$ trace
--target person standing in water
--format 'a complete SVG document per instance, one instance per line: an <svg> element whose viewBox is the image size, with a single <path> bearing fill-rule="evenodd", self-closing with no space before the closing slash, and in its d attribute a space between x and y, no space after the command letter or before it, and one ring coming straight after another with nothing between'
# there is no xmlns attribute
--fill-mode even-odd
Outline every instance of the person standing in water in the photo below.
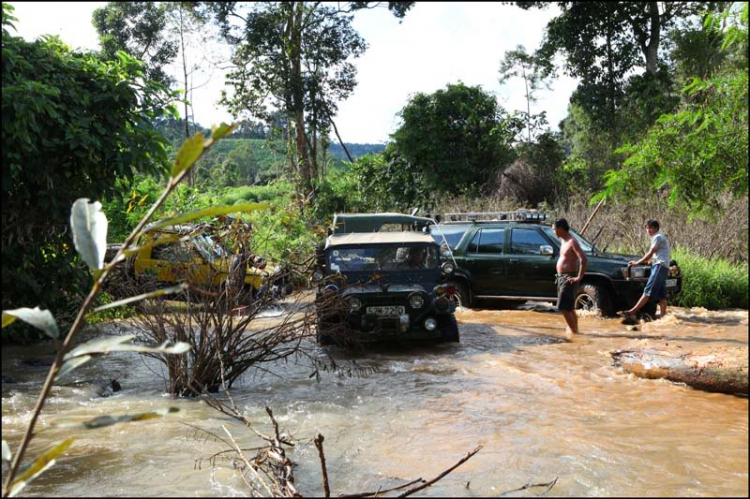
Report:
<svg viewBox="0 0 750 499"><path fill-rule="evenodd" d="M553 223L554 234L561 239L560 254L556 266L557 304L557 309L562 313L567 325L566 331L569 337L573 334L579 334L577 317L575 309L575 299L579 284L582 280L587 266L587 258L579 243L570 233L569 224L565 218L560 218Z"/></svg>
<svg viewBox="0 0 750 499"><path fill-rule="evenodd" d="M650 261L652 266L650 276L644 290L643 295L631 309L618 313L627 319L634 319L639 310L652 298L659 301L660 311L660 318L667 315L667 291L666 282L669 274L670 252L670 246L665 236L660 233L660 223L655 220L648 220L644 226L651 239L651 246L648 252L639 260L629 262L628 267L636 266Z"/></svg>

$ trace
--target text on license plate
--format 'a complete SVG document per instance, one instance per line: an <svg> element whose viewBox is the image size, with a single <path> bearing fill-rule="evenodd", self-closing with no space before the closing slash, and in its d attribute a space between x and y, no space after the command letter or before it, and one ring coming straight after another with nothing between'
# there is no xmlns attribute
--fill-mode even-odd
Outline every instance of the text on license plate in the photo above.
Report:
<svg viewBox="0 0 750 499"><path fill-rule="evenodd" d="M669 287L676 287L677 285L677 279L667 279L666 282L666 286Z"/></svg>
<svg viewBox="0 0 750 499"><path fill-rule="evenodd" d="M375 307L367 307L366 310L368 314L371 314L383 316L397 316L405 314L405 306L377 306Z"/></svg>

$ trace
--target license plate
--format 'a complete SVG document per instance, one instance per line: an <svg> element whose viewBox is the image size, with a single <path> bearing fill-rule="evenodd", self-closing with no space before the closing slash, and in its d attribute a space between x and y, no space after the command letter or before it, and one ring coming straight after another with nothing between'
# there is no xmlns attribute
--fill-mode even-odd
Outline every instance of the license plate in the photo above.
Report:
<svg viewBox="0 0 750 499"><path fill-rule="evenodd" d="M382 316L397 316L405 314L405 306L379 306L377 307L367 307L366 312L370 314Z"/></svg>
<svg viewBox="0 0 750 499"><path fill-rule="evenodd" d="M666 286L669 287L676 287L677 285L677 279L667 279L666 282Z"/></svg>

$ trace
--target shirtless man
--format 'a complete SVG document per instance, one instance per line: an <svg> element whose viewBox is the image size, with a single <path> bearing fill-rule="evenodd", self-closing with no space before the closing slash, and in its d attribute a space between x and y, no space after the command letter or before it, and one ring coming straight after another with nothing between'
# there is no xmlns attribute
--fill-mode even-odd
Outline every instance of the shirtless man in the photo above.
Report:
<svg viewBox="0 0 750 499"><path fill-rule="evenodd" d="M575 298L578 286L584 276L587 264L587 258L576 239L569 232L569 225L566 219L560 218L553 223L554 232L561 240L560 255L556 265L556 280L558 295L557 308L562 313L567 324L566 332L568 336L578 333L578 323L575 308Z"/></svg>

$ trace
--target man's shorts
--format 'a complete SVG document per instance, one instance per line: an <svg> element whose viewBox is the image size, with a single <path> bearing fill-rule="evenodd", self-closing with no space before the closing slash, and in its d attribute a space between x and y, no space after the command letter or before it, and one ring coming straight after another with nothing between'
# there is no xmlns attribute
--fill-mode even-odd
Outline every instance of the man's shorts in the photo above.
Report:
<svg viewBox="0 0 750 499"><path fill-rule="evenodd" d="M660 264L652 265L651 273L644 290L644 295L654 299L661 300L667 298L667 290L666 283L669 271L667 266Z"/></svg>
<svg viewBox="0 0 750 499"><path fill-rule="evenodd" d="M557 310L562 311L575 310L575 299L578 288L578 283L570 283L569 279L576 276L578 274L556 274L557 296Z"/></svg>

